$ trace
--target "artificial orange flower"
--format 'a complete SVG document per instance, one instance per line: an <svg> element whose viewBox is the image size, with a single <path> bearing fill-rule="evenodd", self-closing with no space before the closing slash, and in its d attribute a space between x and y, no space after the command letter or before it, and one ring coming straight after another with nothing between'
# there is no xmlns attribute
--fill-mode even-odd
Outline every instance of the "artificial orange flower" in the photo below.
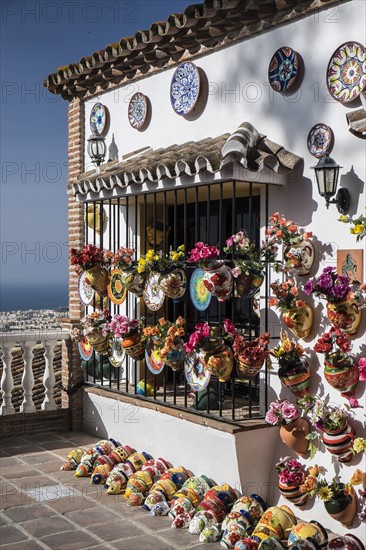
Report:
<svg viewBox="0 0 366 550"><path fill-rule="evenodd" d="M165 318L163 317L164 318L160 318L158 321L161 326L164 326L167 322Z"/></svg>

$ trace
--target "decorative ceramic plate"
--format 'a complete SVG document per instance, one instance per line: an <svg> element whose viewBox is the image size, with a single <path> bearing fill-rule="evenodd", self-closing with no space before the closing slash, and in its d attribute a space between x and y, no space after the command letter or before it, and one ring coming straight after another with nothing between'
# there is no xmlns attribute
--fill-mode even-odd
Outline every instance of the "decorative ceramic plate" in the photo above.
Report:
<svg viewBox="0 0 366 550"><path fill-rule="evenodd" d="M327 84L330 95L339 102L349 102L357 98L366 86L366 51L363 45L357 42L348 42L341 45L332 55L327 68Z"/></svg>
<svg viewBox="0 0 366 550"><path fill-rule="evenodd" d="M128 112L129 123L133 128L137 129L141 129L144 125L146 121L148 113L148 102L147 98L144 94L140 93L135 93L132 97L129 103Z"/></svg>
<svg viewBox="0 0 366 550"><path fill-rule="evenodd" d="M93 300L95 292L94 290L89 283L87 283L85 279L86 279L87 274L85 270L80 276L78 282L78 291L80 300L82 304L86 306L90 305Z"/></svg>
<svg viewBox="0 0 366 550"><path fill-rule="evenodd" d="M307 146L310 154L317 158L320 158L325 155L326 152L330 153L332 151L334 143L334 135L332 129L328 126L322 123L320 123L313 126L310 131L308 135L307 142Z"/></svg>
<svg viewBox="0 0 366 550"><path fill-rule="evenodd" d="M148 309L154 312L160 309L164 303L165 295L158 282L160 275L159 273L153 273L148 277L143 293L144 300Z"/></svg>
<svg viewBox="0 0 366 550"><path fill-rule="evenodd" d="M78 342L78 348L81 358L86 361L90 360L93 354L93 349L91 345L87 339L85 342Z"/></svg>
<svg viewBox="0 0 366 550"><path fill-rule="evenodd" d="M121 338L113 338L111 342L111 348L109 353L108 356L110 362L115 368L121 367L125 359L125 352L121 344L122 340Z"/></svg>
<svg viewBox="0 0 366 550"><path fill-rule="evenodd" d="M155 375L160 373L164 368L164 361L160 357L156 351L154 351L154 346L152 340L146 345L145 352L145 356L146 364L149 370Z"/></svg>
<svg viewBox="0 0 366 550"><path fill-rule="evenodd" d="M108 111L107 107L100 103L96 103L93 107L91 111L90 118L90 128L92 132L96 132L102 135L107 132L108 126Z"/></svg>
<svg viewBox="0 0 366 550"><path fill-rule="evenodd" d="M292 49L288 47L282 47L275 52L270 62L268 74L270 84L273 89L278 92L286 92L294 85L299 73L299 55Z"/></svg>
<svg viewBox="0 0 366 550"><path fill-rule="evenodd" d="M122 271L118 267L110 272L110 281L107 287L108 295L111 300L114 304L119 305L123 303L126 299L127 291L124 286L122 282L122 275L123 277Z"/></svg>
<svg viewBox="0 0 366 550"><path fill-rule="evenodd" d="M189 114L194 108L198 100L200 91L200 78L199 71L195 64L189 62L185 62L176 69L172 78L170 92L172 107L177 114L183 116Z"/></svg>
<svg viewBox="0 0 366 550"><path fill-rule="evenodd" d="M184 365L185 375L188 383L193 390L197 391L201 391L207 388L211 377L211 373L206 369L201 355L194 352L187 355L185 359Z"/></svg>
<svg viewBox="0 0 366 550"><path fill-rule="evenodd" d="M203 280L204 274L204 270L200 268L196 268L193 272L191 277L190 284L190 294L191 300L195 308L199 311L204 311L208 308L211 301L212 295L205 286Z"/></svg>

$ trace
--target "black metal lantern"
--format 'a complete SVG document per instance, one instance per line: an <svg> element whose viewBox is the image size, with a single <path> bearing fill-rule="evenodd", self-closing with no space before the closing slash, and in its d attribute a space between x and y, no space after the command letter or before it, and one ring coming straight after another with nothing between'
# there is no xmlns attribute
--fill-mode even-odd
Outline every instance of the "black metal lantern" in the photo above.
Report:
<svg viewBox="0 0 366 550"><path fill-rule="evenodd" d="M104 137L98 133L94 131L87 141L88 141L87 151L93 163L98 167L104 161L106 154L106 145Z"/></svg>
<svg viewBox="0 0 366 550"><path fill-rule="evenodd" d="M315 171L316 178L319 194L325 198L326 202L326 207L329 208L329 204L336 204L338 211L342 214L348 214L350 203L350 195L348 190L344 188L339 189L337 194L335 200L329 200L336 194L340 167L341 169L342 167L338 165L334 159L330 157L327 151L324 156L320 158L317 164L312 167Z"/></svg>

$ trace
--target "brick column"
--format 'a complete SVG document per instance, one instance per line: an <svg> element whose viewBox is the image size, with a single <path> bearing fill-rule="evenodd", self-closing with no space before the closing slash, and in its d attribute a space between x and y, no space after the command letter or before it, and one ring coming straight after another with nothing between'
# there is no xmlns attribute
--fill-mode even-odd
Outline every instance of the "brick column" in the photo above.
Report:
<svg viewBox="0 0 366 550"><path fill-rule="evenodd" d="M76 201L72 192L72 185L76 180L77 176L84 171L84 140L85 136L84 119L84 102L78 98L73 98L68 107L68 183L67 187L68 195L68 238L69 248L81 248L84 244L84 232L83 209L82 205ZM81 366L81 361L76 342L63 342L62 351L62 387L71 389L83 380L84 376ZM69 318L63 327L72 330L84 315L84 307L81 303L78 296L78 277L73 267L69 265ZM64 390L62 394L62 408L70 408L71 429L81 429L82 424L83 402L83 389L81 388L74 393L67 394Z"/></svg>

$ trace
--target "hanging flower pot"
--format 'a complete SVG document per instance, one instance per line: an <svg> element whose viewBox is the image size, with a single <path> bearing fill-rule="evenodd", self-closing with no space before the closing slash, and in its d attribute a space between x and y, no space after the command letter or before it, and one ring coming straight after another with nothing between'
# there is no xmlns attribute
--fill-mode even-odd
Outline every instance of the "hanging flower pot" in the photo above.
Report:
<svg viewBox="0 0 366 550"><path fill-rule="evenodd" d="M342 536L338 536L330 540L327 547L327 550L364 550L364 546L362 542L354 535L348 533Z"/></svg>
<svg viewBox="0 0 366 550"><path fill-rule="evenodd" d="M170 298L175 302L180 301L183 297L186 291L187 279L184 269L176 268L161 274L158 281L160 287L163 291L166 296Z"/></svg>
<svg viewBox="0 0 366 550"><path fill-rule="evenodd" d="M243 269L240 274L235 278L236 295L239 297L249 298L255 295L261 286L264 280L264 276L263 272L248 267L245 272Z"/></svg>
<svg viewBox="0 0 366 550"><path fill-rule="evenodd" d="M217 298L219 302L225 302L230 298L233 287L233 277L230 267L219 261L214 261L202 266L205 272L204 274L203 281L204 285L211 294Z"/></svg>
<svg viewBox="0 0 366 550"><path fill-rule="evenodd" d="M238 379L245 380L253 380L261 369L264 363L264 359L260 359L254 360L249 358L245 358L245 357L241 355L237 357L236 364L236 375Z"/></svg>
<svg viewBox="0 0 366 550"><path fill-rule="evenodd" d="M345 463L350 462L353 456L352 450L355 433L352 427L345 421L342 427L332 430L324 430L322 437L322 439L326 449L332 454L338 457L338 462Z"/></svg>
<svg viewBox="0 0 366 550"><path fill-rule="evenodd" d="M130 292L137 295L138 297L142 296L146 281L146 274L138 272L136 268L126 269L122 271L122 283L125 288Z"/></svg>
<svg viewBox="0 0 366 550"><path fill-rule="evenodd" d="M329 500L324 502L325 507L329 515L334 519L340 522L343 526L347 527L351 527L356 514L357 506L357 498L355 492L351 488L351 492L347 494L343 491L337 493ZM341 487L345 485L340 484Z"/></svg>
<svg viewBox="0 0 366 550"><path fill-rule="evenodd" d="M359 305L355 300L346 300L348 299L337 302L327 302L327 314L328 318L335 327L342 330L348 334L352 335L356 333L361 320L361 313Z"/></svg>
<svg viewBox="0 0 366 550"><path fill-rule="evenodd" d="M303 506L306 502L308 498L308 495L301 492L299 487L301 485L292 485L284 484L279 481L278 484L279 489L282 496L296 506Z"/></svg>
<svg viewBox="0 0 366 550"><path fill-rule="evenodd" d="M284 322L291 332L296 336L300 338L307 338L310 334L312 328L313 320L313 310L308 304L304 303L300 308L296 306L289 309L283 311L282 317Z"/></svg>
<svg viewBox="0 0 366 550"><path fill-rule="evenodd" d="M237 377L244 380L252 380L258 374L270 352L267 348L270 336L269 333L264 333L254 340L249 341L245 341L244 337L239 332L235 336L233 344L233 349L236 360L236 369Z"/></svg>
<svg viewBox="0 0 366 550"><path fill-rule="evenodd" d="M90 334L88 337L89 342L95 351L101 355L102 354L107 354L110 348L110 337L108 336L104 336L100 333L96 333L94 334Z"/></svg>
<svg viewBox="0 0 366 550"><path fill-rule="evenodd" d="M283 385L287 387L296 397L303 397L307 395L310 382L311 371L309 365L306 360L302 358L298 358L298 360L291 363L285 362L281 364L281 359L279 362L280 367L278 373L280 379Z"/></svg>
<svg viewBox="0 0 366 550"><path fill-rule="evenodd" d="M85 280L99 295L103 297L107 296L107 289L109 282L109 278L108 271L104 267L98 266L93 267L93 268L86 270Z"/></svg>
<svg viewBox="0 0 366 550"><path fill-rule="evenodd" d="M316 521L310 521L309 523L305 522L301 522L296 525L292 528L288 538L288 546L292 548L292 545L294 545L294 549L297 547L308 549L313 548L301 544L301 541L306 542L310 539L314 545L317 550L320 550L320 548L328 548L327 544L328 542L328 536L327 532L323 526ZM300 546L295 546L299 543L300 541Z"/></svg>
<svg viewBox="0 0 366 550"><path fill-rule="evenodd" d="M172 370L177 371L182 368L184 359L186 355L183 340L179 338L174 338L174 342L169 350L165 356L161 355L161 358L164 362L164 364L168 365Z"/></svg>
<svg viewBox="0 0 366 550"><path fill-rule="evenodd" d="M123 348L128 356L135 360L143 360L145 353L145 343L141 336L140 332L136 332L122 339L121 343Z"/></svg>
<svg viewBox="0 0 366 550"><path fill-rule="evenodd" d="M232 350L227 346L223 345L218 352L209 355L205 360L205 364L208 371L212 374L218 377L220 382L226 382L230 379L234 364L234 358Z"/></svg>
<svg viewBox="0 0 366 550"><path fill-rule="evenodd" d="M332 362L332 354L330 357L330 361L324 359L324 375L327 381L332 387L341 392L342 397L352 397L354 394L354 390L359 380L359 370L357 365L352 363L352 359L348 357L340 361Z"/></svg>
<svg viewBox="0 0 366 550"><path fill-rule="evenodd" d="M309 443L306 437L309 433L309 424L305 418L300 417L293 422L287 424L281 425L280 430L280 437L284 444L301 456L305 455L308 451L308 445Z"/></svg>
<svg viewBox="0 0 366 550"><path fill-rule="evenodd" d="M284 255L286 259L288 264L294 269L295 269L298 275L303 276L308 275L313 264L314 260L314 248L310 240L304 239L298 243L285 248Z"/></svg>

